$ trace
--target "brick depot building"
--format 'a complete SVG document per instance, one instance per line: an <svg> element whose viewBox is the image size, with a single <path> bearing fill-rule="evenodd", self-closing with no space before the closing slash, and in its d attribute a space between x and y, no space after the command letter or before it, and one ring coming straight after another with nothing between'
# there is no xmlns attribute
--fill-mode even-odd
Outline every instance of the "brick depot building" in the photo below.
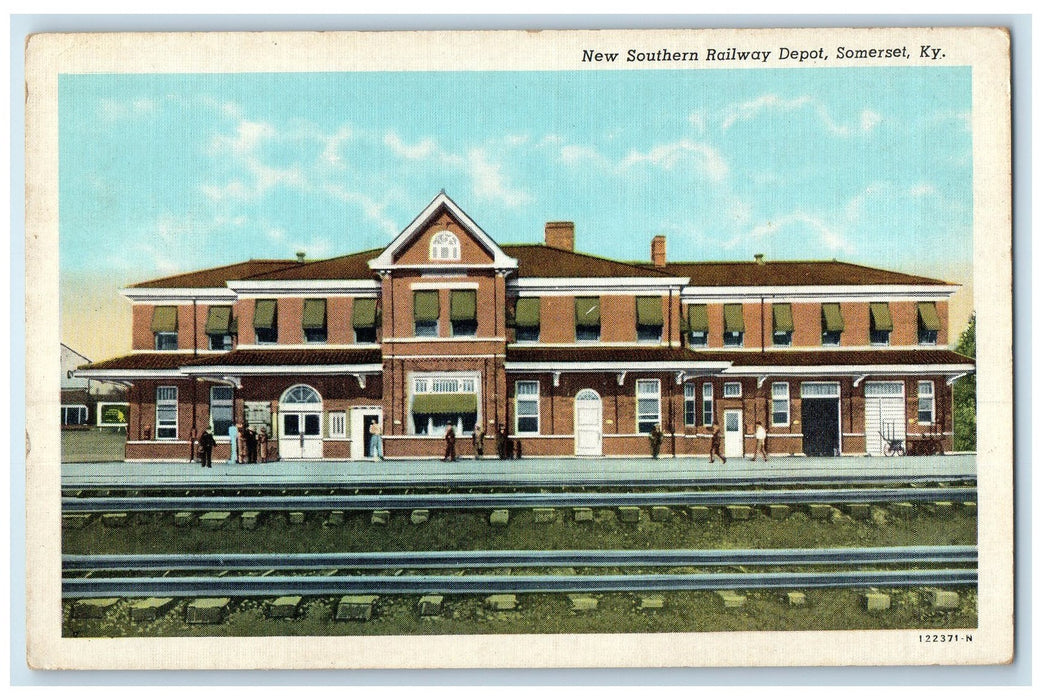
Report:
<svg viewBox="0 0 1042 700"><path fill-rule="evenodd" d="M885 435L910 442L924 435L952 449L952 382L975 368L972 360L949 350L948 300L957 287L947 282L834 261L668 262L664 236L653 238L649 262L624 262L576 252L572 223L548 222L543 245L499 245L447 196L441 193L388 247L319 261L256 260L140 283L122 291L133 305L132 354L81 367L77 375L127 385L130 410L126 456L129 460L187 460L191 434L212 426L218 441L214 458L227 459L229 427L242 422L267 432L281 459L360 459L368 456L368 425L380 421L387 457L440 456L447 425L455 426L460 454L472 454L469 436L479 423L491 439L500 424L523 446L523 455L648 455L648 431L658 423L664 432L663 455L707 455L711 425L720 424L727 456L753 453L755 422L764 422L771 454L856 455L883 453Z"/></svg>

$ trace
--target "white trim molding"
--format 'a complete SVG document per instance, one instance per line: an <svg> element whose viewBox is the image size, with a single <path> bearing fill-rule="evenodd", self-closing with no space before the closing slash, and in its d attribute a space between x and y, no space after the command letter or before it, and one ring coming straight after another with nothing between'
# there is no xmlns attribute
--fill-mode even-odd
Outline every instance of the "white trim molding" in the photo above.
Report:
<svg viewBox="0 0 1042 700"><path fill-rule="evenodd" d="M879 375L933 375L957 373L968 373L974 370L973 365L908 365L821 365L799 366L732 366L723 370L723 374L737 376L757 376L765 374L771 376L819 376L850 375L855 378Z"/></svg>
<svg viewBox="0 0 1042 700"><path fill-rule="evenodd" d="M241 280L243 281L228 281L228 287L242 299L250 299L264 297L302 297L323 298L331 296L345 296L367 298L375 298L379 296L381 285L379 281L373 280Z"/></svg>
<svg viewBox="0 0 1042 700"><path fill-rule="evenodd" d="M517 260L508 256L491 237L480 228L443 190L427 206L380 254L367 263L372 270L388 270L413 266L402 266L394 262L395 255L412 240L440 209L445 208L460 224L493 258L492 263L484 266L500 269L517 269L518 264ZM433 261L435 267L450 267L443 261ZM459 266L468 267L464 263Z"/></svg>
<svg viewBox="0 0 1042 700"><path fill-rule="evenodd" d="M521 297L548 296L574 296L578 294L619 295L628 295L638 292L645 293L658 292L665 296L671 291L677 291L690 280L686 277L672 278L668 277L568 278L532 278L512 279L508 284L508 292L515 292Z"/></svg>
<svg viewBox="0 0 1042 700"><path fill-rule="evenodd" d="M383 370L382 364L355 365L347 364L332 365L231 365L187 366L180 369L185 376L215 376L232 378L244 375L326 375L343 374L347 375L372 374L381 374Z"/></svg>
<svg viewBox="0 0 1042 700"><path fill-rule="evenodd" d="M135 304L149 304L156 305L168 303L188 303L195 302L209 304L218 304L227 305L235 302L237 298L235 292L230 289L222 287L218 288L146 288L130 287L119 290L120 294Z"/></svg>
<svg viewBox="0 0 1042 700"><path fill-rule="evenodd" d="M894 301L905 300L928 301L946 301L961 285L906 285L849 285L737 286L729 287L685 286L681 291L681 303L705 303L736 302L753 303L761 300L805 302L830 301Z"/></svg>

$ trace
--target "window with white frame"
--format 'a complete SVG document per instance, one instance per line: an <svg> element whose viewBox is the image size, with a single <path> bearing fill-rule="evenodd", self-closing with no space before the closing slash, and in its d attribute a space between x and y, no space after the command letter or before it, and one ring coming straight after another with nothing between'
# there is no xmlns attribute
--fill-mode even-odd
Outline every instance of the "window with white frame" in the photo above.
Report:
<svg viewBox="0 0 1042 700"><path fill-rule="evenodd" d="M713 407L714 400L712 383L707 382L702 384L702 414L704 426L710 426L714 424Z"/></svg>
<svg viewBox="0 0 1042 700"><path fill-rule="evenodd" d="M435 261L455 261L460 260L460 245L459 240L456 235L447 230L444 230L437 233L432 237L430 245L430 260Z"/></svg>
<svg viewBox="0 0 1042 700"><path fill-rule="evenodd" d="M515 433L524 433L537 434L539 430L539 381L516 381L515 386L515 416L516 420Z"/></svg>
<svg viewBox="0 0 1042 700"><path fill-rule="evenodd" d="M88 409L86 405L61 405L62 425L86 425L88 421Z"/></svg>
<svg viewBox="0 0 1042 700"><path fill-rule="evenodd" d="M636 383L637 417L637 433L649 433L655 425L661 425L661 402L660 379L639 379Z"/></svg>
<svg viewBox="0 0 1042 700"><path fill-rule="evenodd" d="M777 382L772 384L772 414L771 423L775 426L787 426L790 422L790 391L788 382Z"/></svg>
<svg viewBox="0 0 1042 700"><path fill-rule="evenodd" d="M921 424L933 424L935 421L935 404L934 381L920 381L918 384L918 422Z"/></svg>
<svg viewBox="0 0 1042 700"><path fill-rule="evenodd" d="M723 394L725 398L742 398L742 384L739 382L726 382L724 385Z"/></svg>
<svg viewBox="0 0 1042 700"><path fill-rule="evenodd" d="M233 399L234 391L232 387L226 386L213 386L210 392L210 419L212 423L214 434L224 436L228 435L229 428L233 423Z"/></svg>
<svg viewBox="0 0 1042 700"><path fill-rule="evenodd" d="M411 435L443 436L451 425L457 436L472 433L478 420L478 404L479 384L476 376L424 374L412 377L411 420Z"/></svg>
<svg viewBox="0 0 1042 700"><path fill-rule="evenodd" d="M178 435L178 423L177 419L178 405L178 387L161 386L156 388L156 421L155 438L160 439L176 439Z"/></svg>
<svg viewBox="0 0 1042 700"><path fill-rule="evenodd" d="M329 437L333 439L345 439L347 436L347 421L346 412L342 411L330 411L328 415L327 423L328 427Z"/></svg>
<svg viewBox="0 0 1042 700"><path fill-rule="evenodd" d="M686 426L693 426L697 424L696 409L697 398L696 393L696 385L688 383L684 385L684 421Z"/></svg>

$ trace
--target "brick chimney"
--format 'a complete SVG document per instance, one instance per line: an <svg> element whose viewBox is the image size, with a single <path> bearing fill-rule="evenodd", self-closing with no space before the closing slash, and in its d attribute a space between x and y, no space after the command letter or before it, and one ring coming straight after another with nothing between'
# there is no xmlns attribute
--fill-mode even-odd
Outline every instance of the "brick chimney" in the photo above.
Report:
<svg viewBox="0 0 1042 700"><path fill-rule="evenodd" d="M574 252L574 242L575 232L574 222L559 221L545 223L545 242L546 246Z"/></svg>
<svg viewBox="0 0 1042 700"><path fill-rule="evenodd" d="M666 236L662 235L657 235L652 238L651 245L651 259L655 267L664 267L666 264Z"/></svg>

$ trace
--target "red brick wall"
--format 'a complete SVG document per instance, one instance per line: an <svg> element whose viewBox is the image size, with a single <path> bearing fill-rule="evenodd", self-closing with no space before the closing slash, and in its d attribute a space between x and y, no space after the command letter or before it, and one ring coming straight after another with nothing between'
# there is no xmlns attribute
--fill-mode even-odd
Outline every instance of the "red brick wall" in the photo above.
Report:
<svg viewBox="0 0 1042 700"><path fill-rule="evenodd" d="M238 337L238 343L242 345L255 344L256 338L253 323L256 299L242 299L237 302L235 306L234 314L237 319Z"/></svg>

